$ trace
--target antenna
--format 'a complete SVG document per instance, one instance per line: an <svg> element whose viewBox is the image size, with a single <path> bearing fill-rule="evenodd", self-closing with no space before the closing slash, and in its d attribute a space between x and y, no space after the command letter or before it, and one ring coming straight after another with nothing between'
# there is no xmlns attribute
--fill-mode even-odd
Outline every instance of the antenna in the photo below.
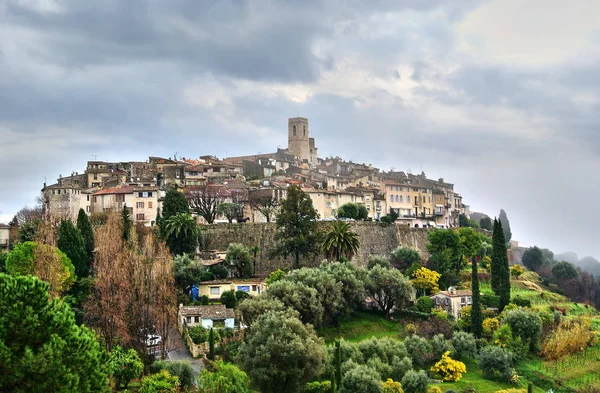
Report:
<svg viewBox="0 0 600 393"><path fill-rule="evenodd" d="M94 161L98 160L97 159L97 155L92 155L93 158L94 156Z"/></svg>

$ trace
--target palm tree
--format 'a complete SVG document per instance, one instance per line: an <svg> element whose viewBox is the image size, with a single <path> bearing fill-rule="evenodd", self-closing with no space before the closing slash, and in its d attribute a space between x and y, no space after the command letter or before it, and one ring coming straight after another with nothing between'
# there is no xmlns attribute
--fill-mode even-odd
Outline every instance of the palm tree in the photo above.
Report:
<svg viewBox="0 0 600 393"><path fill-rule="evenodd" d="M360 242L357 234L351 231L349 224L341 221L335 221L332 225L329 231L324 236L322 240L322 248L328 259L334 259L339 261L343 256L350 260L354 254L355 254L360 246Z"/></svg>
<svg viewBox="0 0 600 393"><path fill-rule="evenodd" d="M188 213L179 213L169 217L166 221L166 231L167 243L173 254L177 255L185 253L195 253L198 242L199 229L195 219Z"/></svg>

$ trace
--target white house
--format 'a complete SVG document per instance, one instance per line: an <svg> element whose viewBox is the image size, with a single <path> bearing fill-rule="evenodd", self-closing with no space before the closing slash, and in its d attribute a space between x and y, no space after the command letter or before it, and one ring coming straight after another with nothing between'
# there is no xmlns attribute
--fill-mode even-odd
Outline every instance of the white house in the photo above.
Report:
<svg viewBox="0 0 600 393"><path fill-rule="evenodd" d="M233 309L229 309L222 305L184 306L180 304L178 315L179 325L191 327L198 325L209 329L213 327L218 328L229 328L233 329L235 325L235 314Z"/></svg>
<svg viewBox="0 0 600 393"><path fill-rule="evenodd" d="M447 291L441 291L435 295L431 296L435 308L440 308L445 310L457 320L461 318L461 311L463 307L472 305L472 290L457 290L450 286Z"/></svg>

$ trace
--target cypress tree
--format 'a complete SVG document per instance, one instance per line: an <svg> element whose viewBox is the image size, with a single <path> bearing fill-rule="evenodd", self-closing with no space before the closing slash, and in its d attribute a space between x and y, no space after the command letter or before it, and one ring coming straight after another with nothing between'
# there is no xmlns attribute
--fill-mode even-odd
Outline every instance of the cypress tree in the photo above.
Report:
<svg viewBox="0 0 600 393"><path fill-rule="evenodd" d="M339 340L338 339L335 343L335 372L336 384L338 387L341 386L342 373L341 372L341 362L342 364L341 355L341 345Z"/></svg>
<svg viewBox="0 0 600 393"><path fill-rule="evenodd" d="M77 223L77 228L80 232L84 240L85 244L86 251L88 255L89 264L93 263L93 252L95 247L95 243L93 229L87 215L83 209L80 209L78 214Z"/></svg>
<svg viewBox="0 0 600 393"><path fill-rule="evenodd" d="M512 237L512 233L510 227L510 223L507 216L506 212L502 208L501 210L498 219L503 229L504 238L506 243L510 241Z"/></svg>
<svg viewBox="0 0 600 393"><path fill-rule="evenodd" d="M482 319L483 321L481 306L479 283L478 276L478 272L477 257L472 259L472 297L471 320L471 326L472 332L476 338L480 338L482 334Z"/></svg>
<svg viewBox="0 0 600 393"><path fill-rule="evenodd" d="M212 326L209 332L209 360L214 361L215 357L214 337L213 329Z"/></svg>
<svg viewBox="0 0 600 393"><path fill-rule="evenodd" d="M129 210L126 205L125 203L122 210L123 231L123 235L122 238L126 243L129 239L131 230L133 226L133 224L129 214Z"/></svg>
<svg viewBox="0 0 600 393"><path fill-rule="evenodd" d="M89 273L89 260L86 250L84 238L79 231L70 220L62 220L59 228L57 244L58 249L65 253L72 263L75 269L75 273L77 277L86 277Z"/></svg>
<svg viewBox="0 0 600 393"><path fill-rule="evenodd" d="M510 272L508 264L508 258L502 223L496 219L494 228L493 237L492 264L491 268L492 280L492 289L496 295L500 296L499 307L501 311L510 301Z"/></svg>

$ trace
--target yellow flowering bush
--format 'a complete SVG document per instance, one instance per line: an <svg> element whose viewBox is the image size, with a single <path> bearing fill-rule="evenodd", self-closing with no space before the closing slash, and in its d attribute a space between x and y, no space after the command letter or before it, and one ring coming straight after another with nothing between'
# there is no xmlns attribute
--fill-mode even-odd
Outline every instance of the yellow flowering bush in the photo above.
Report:
<svg viewBox="0 0 600 393"><path fill-rule="evenodd" d="M510 389L504 389L496 391L495 393L527 393L527 389L518 389L512 388Z"/></svg>
<svg viewBox="0 0 600 393"><path fill-rule="evenodd" d="M493 318L487 317L489 318L485 318L482 324L483 330L484 335L487 337L491 337L496 330L500 327L500 323L499 319L495 318Z"/></svg>
<svg viewBox="0 0 600 393"><path fill-rule="evenodd" d="M446 351L442 356L441 360L436 363L430 370L437 375L441 377L443 381L450 381L455 382L459 381L462 377L463 373L466 373L466 367L464 363L450 358L450 351Z"/></svg>
<svg viewBox="0 0 600 393"><path fill-rule="evenodd" d="M427 390L427 393L442 393L442 389L440 387L436 386L429 386Z"/></svg>
<svg viewBox="0 0 600 393"><path fill-rule="evenodd" d="M523 274L523 270L522 266L521 266L517 264L517 265L512 266L511 271L511 275L516 278L518 278Z"/></svg>
<svg viewBox="0 0 600 393"><path fill-rule="evenodd" d="M438 282L441 277L441 274L435 271L422 267L414 272L414 278L411 282L414 288L421 291L425 294L434 294L439 292Z"/></svg>
<svg viewBox="0 0 600 393"><path fill-rule="evenodd" d="M404 393L400 382L393 381L392 379L388 378L386 382L382 382L382 392L385 393Z"/></svg>

